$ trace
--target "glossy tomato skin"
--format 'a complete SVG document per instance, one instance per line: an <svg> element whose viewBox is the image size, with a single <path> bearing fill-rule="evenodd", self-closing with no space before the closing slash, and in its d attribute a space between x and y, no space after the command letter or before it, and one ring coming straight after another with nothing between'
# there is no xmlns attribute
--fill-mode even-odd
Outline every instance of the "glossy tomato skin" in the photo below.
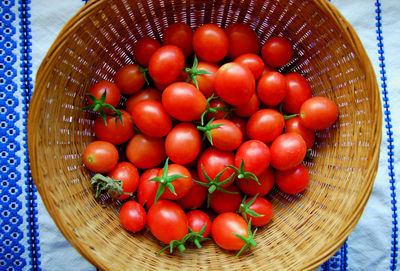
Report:
<svg viewBox="0 0 400 271"><path fill-rule="evenodd" d="M271 155L271 164L275 169L280 170L287 170L295 167L299 165L303 161L306 154L307 148L306 144L303 138L299 134L295 133L285 133L276 138L272 143L270 147Z"/></svg>
<svg viewBox="0 0 400 271"><path fill-rule="evenodd" d="M214 147L221 150L226 151L231 151L237 149L240 145L242 143L243 137L242 133L239 127L236 126L232 121L224 119L219 119L211 122L210 125L222 125L218 127L211 130L211 135Z"/></svg>
<svg viewBox="0 0 400 271"><path fill-rule="evenodd" d="M235 106L235 110L233 111L237 116L244 117L249 117L253 114L259 110L261 104L259 99L256 93L254 93L250 100L246 104L240 105Z"/></svg>
<svg viewBox="0 0 400 271"><path fill-rule="evenodd" d="M315 140L315 132L312 130L306 128L300 123L300 119L299 117L295 117L286 121L285 126L285 131L287 132L291 132L296 133L302 136L306 143L308 149L312 148L314 144Z"/></svg>
<svg viewBox="0 0 400 271"><path fill-rule="evenodd" d="M254 30L248 25L240 23L232 23L225 29L225 33L226 33L229 40L229 48L227 56L232 59L234 59L244 54L250 53L254 54L258 54L260 50L260 42L258 37Z"/></svg>
<svg viewBox="0 0 400 271"><path fill-rule="evenodd" d="M185 57L189 56L193 53L192 42L193 31L189 25L185 23L181 22L177 22L179 23L174 23L168 26L163 33L163 45L174 45L180 48L182 51Z"/></svg>
<svg viewBox="0 0 400 271"><path fill-rule="evenodd" d="M266 105L270 107L276 106L283 101L287 94L287 89L286 80L284 76L278 72L272 71L263 75L258 82L257 87L257 94L260 100Z"/></svg>
<svg viewBox="0 0 400 271"><path fill-rule="evenodd" d="M137 134L129 140L126 149L126 155L127 159L137 167L141 169L145 169L154 167L158 165L166 158L165 149L165 143L163 138L156 138L152 137L142 134Z"/></svg>
<svg viewBox="0 0 400 271"><path fill-rule="evenodd" d="M203 205L206 199L207 195L207 189L203 186L194 182L193 181L191 188L186 195L181 198L177 199L176 201L182 208L186 210L191 209L196 209ZM194 180L198 181L199 179L196 172L191 170L190 171L191 175Z"/></svg>
<svg viewBox="0 0 400 271"><path fill-rule="evenodd" d="M233 169L225 167L228 165L234 165L234 153L230 151L224 151L214 148L208 148L200 154L198 161L197 168L198 175L199 177L199 181L206 183L207 182L204 176L201 165L203 165L205 173L212 179L215 179L218 173L222 171L226 168L228 169L221 175L220 182L222 182L229 178L234 172ZM232 180L222 187L227 187L233 182L234 178Z"/></svg>
<svg viewBox="0 0 400 271"><path fill-rule="evenodd" d="M239 189L237 188L235 184L232 184L228 187L224 188L225 190L236 193L234 194L227 193L217 190L213 193L211 197L210 204L211 208L217 213L230 212L236 212L239 208L242 201L242 196Z"/></svg>
<svg viewBox="0 0 400 271"><path fill-rule="evenodd" d="M298 114L300 110L301 105L307 100L312 97L312 93L311 88L309 84L305 78L301 75L297 73L289 73L285 75L287 87L287 93L285 98L282 104L285 111L291 114Z"/></svg>
<svg viewBox="0 0 400 271"><path fill-rule="evenodd" d="M262 58L264 59L265 63L273 67L280 67L286 65L293 57L294 53L293 48L291 42L287 39L283 37L276 36L268 39L264 44L261 50Z"/></svg>
<svg viewBox="0 0 400 271"><path fill-rule="evenodd" d="M148 37L143 37L136 42L133 49L133 54L134 58L138 64L139 63L141 66L148 67L149 65L150 59L152 55L155 51L161 47L161 44L156 40L152 38Z"/></svg>
<svg viewBox="0 0 400 271"><path fill-rule="evenodd" d="M204 238L208 237L211 231L211 227L212 223L210 217L204 212L200 210L192 210L187 213L188 222L188 226L195 232L200 233L203 227L206 226L204 232L202 236Z"/></svg>
<svg viewBox="0 0 400 271"><path fill-rule="evenodd" d="M262 74L264 70L264 62L257 54L253 54L247 53L249 54L243 54L234 59L234 63L235 62L247 67L252 73L254 77L256 80L261 77Z"/></svg>
<svg viewBox="0 0 400 271"><path fill-rule="evenodd" d="M165 199L175 200L181 198L186 195L191 188L192 184L192 178L190 173L188 169L185 167L181 165L177 164L170 164L168 167L167 176L177 175L177 174L185 176L186 177L177 178L170 183L174 186L175 192L177 194L173 194L167 187L161 197ZM163 169L160 169L158 175L160 178L163 174Z"/></svg>
<svg viewBox="0 0 400 271"><path fill-rule="evenodd" d="M131 112L132 117L135 124L141 132L149 136L156 137L162 137L166 136L172 127L172 121L170 117L164 107L159 102L152 100L142 100L136 104L133 108Z"/></svg>
<svg viewBox="0 0 400 271"><path fill-rule="evenodd" d="M158 186L157 182L151 181L149 180L151 179L158 176L158 174L161 168L155 167L157 168L152 168L147 170L143 172L141 176L140 175L139 184L137 190L137 199L140 204L146 208L149 209L154 203Z"/></svg>
<svg viewBox="0 0 400 271"><path fill-rule="evenodd" d="M135 64L129 64L131 65L126 65L120 68L114 76L114 81L115 83L119 88L122 94L131 95L139 91L143 86L145 82L145 79L143 74L140 70L140 69L139 65Z"/></svg>
<svg viewBox="0 0 400 271"><path fill-rule="evenodd" d="M154 52L150 59L149 66L149 73L152 79L156 82L162 84L168 84L174 82L181 74L184 68L185 64L185 58L183 53L181 49L174 45L165 45Z"/></svg>
<svg viewBox="0 0 400 271"><path fill-rule="evenodd" d="M246 179L236 179L235 183L241 191L245 194L249 196L254 196L257 194L260 196L264 196L268 194L270 192L274 185L275 181L275 175L274 171L270 165L264 172L257 176L259 181L260 185L256 183L257 182L250 180L249 179L248 183Z"/></svg>
<svg viewBox="0 0 400 271"><path fill-rule="evenodd" d="M182 208L177 204L173 202L168 200L164 200L160 199L157 203L150 208L147 215L147 224L151 232L159 241L169 244L173 240L181 240L188 232L188 220L186 215Z"/></svg>
<svg viewBox="0 0 400 271"><path fill-rule="evenodd" d="M255 81L254 77L251 72L248 68L238 63L232 62L225 64L221 66L217 72L214 85L217 95L226 102L232 105L238 105L245 104L250 101L255 92Z"/></svg>
<svg viewBox="0 0 400 271"><path fill-rule="evenodd" d="M122 188L124 193L128 193L133 194L136 190L138 186L139 182L139 173L136 167L132 164L128 162L121 162L116 165L108 175L108 177L112 178L116 180L121 180L122 182ZM131 196L123 193L118 199L118 200L122 200L126 199Z"/></svg>
<svg viewBox="0 0 400 271"><path fill-rule="evenodd" d="M122 205L122 206L119 213L121 223L123 227L127 230L131 232L137 232L141 230L145 227L146 223L146 216L147 218L146 212L142 206L138 202L131 200L126 202Z"/></svg>
<svg viewBox="0 0 400 271"><path fill-rule="evenodd" d="M338 116L338 109L336 105L333 101L325 97L317 96L309 99L305 101L302 105L300 109L300 123L305 127L312 130L322 130L327 128L334 124Z"/></svg>
<svg viewBox="0 0 400 271"><path fill-rule="evenodd" d="M267 145L261 141L257 140L250 140L243 143L238 149L235 155L235 167L239 168L243 160L244 164L244 170L252 173L258 176L266 170L270 166L271 156L270 151Z"/></svg>
<svg viewBox="0 0 400 271"><path fill-rule="evenodd" d="M83 161L86 167L90 170L97 173L105 173L109 172L114 168L118 161L119 157L118 151L115 146L111 143L104 141L94 141L87 146L84 151L83 156Z"/></svg>
<svg viewBox="0 0 400 271"><path fill-rule="evenodd" d="M204 62L200 61L197 66L197 70L203 70L208 72L211 74L205 74L197 75L196 77L196 81L197 79L199 89L207 99L209 97L215 92L214 85L216 73L217 72L219 67L215 64L207 62ZM194 85L193 81L190 83Z"/></svg>
<svg viewBox="0 0 400 271"><path fill-rule="evenodd" d="M131 112L134 106L139 102L143 100L154 100L161 103L161 92L154 88L145 88L136 93L128 98L125 104L127 112Z"/></svg>
<svg viewBox="0 0 400 271"><path fill-rule="evenodd" d="M220 27L215 24L205 24L201 26L194 32L192 42L193 49L196 55L202 60L207 62L216 63L222 60L226 55L228 51L229 47L229 43L228 38L224 31Z"/></svg>
<svg viewBox="0 0 400 271"><path fill-rule="evenodd" d="M300 164L296 167L288 170L282 171L276 171L276 183L279 189L283 192L289 194L296 194L301 192L305 190L309 182L309 174L306 167L302 164Z"/></svg>
<svg viewBox="0 0 400 271"><path fill-rule="evenodd" d="M199 119L206 108L207 103L206 99L203 94L199 91L192 85L188 83L182 82L178 82L170 85L165 89L162 95L162 103L169 115L178 120L183 121L193 121Z"/></svg>
<svg viewBox="0 0 400 271"><path fill-rule="evenodd" d="M265 143L270 143L283 132L285 122L283 116L277 111L273 109L261 109L252 115L248 120L246 128L246 132L249 138L259 140Z"/></svg>
<svg viewBox="0 0 400 271"><path fill-rule="evenodd" d="M131 115L127 111L120 110L122 113L122 117L123 123L121 123L121 119L120 121L119 117L116 123L116 116L106 116L107 125L106 126L104 120L100 117L97 118L93 124L93 128L95 135L98 140L106 141L111 143L115 145L118 145L126 142L133 136L135 132L133 120Z"/></svg>
<svg viewBox="0 0 400 271"><path fill-rule="evenodd" d="M251 225L254 226L259 227L267 225L271 220L273 216L273 210L272 206L269 201L262 197L257 197L254 202L250 205L249 209L253 211L262 216L258 217L250 216L252 215L247 214L247 219L250 220L251 218ZM246 205L252 199L250 198L246 200Z"/></svg>
<svg viewBox="0 0 400 271"><path fill-rule="evenodd" d="M240 250L245 244L245 242L233 234L233 232L246 238L248 237L247 227L248 228L247 224L243 217L235 213L231 212L224 212L226 213L219 214L214 220L212 224L211 233L213 240L222 248L228 250Z"/></svg>
<svg viewBox="0 0 400 271"><path fill-rule="evenodd" d="M165 143L165 148L167 156L175 163L185 165L190 163L196 159L200 152L201 148L202 142L200 134L195 125L188 123L178 123L169 133L166 138Z"/></svg>
<svg viewBox="0 0 400 271"><path fill-rule="evenodd" d="M104 103L109 104L115 107L119 104L121 92L117 85L112 82L104 80L98 82L91 86L88 92L88 94L92 94L94 96L99 100L103 94L105 91L106 93L106 97ZM89 105L93 104L92 100L88 98L87 100ZM105 110L106 113L111 111L109 111Z"/></svg>

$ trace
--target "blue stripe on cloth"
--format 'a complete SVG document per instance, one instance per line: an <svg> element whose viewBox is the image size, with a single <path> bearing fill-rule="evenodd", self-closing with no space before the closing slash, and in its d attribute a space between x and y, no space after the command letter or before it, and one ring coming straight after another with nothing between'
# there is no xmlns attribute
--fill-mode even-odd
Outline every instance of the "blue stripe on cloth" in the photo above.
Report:
<svg viewBox="0 0 400 271"><path fill-rule="evenodd" d="M381 82L382 94L383 105L384 109L386 134L387 138L388 158L388 162L389 178L391 194L390 193L392 208L392 228L391 255L390 270L396 270L397 266L398 247L398 243L397 239L398 235L397 218L397 205L395 184L394 163L394 140L391 121L391 115L389 103L387 84L387 80L385 66L384 47L382 31L382 25L381 21L382 19L381 4L379 0L377 0L375 4L376 8L376 29L378 44L379 64L381 77L380 78Z"/></svg>
<svg viewBox="0 0 400 271"><path fill-rule="evenodd" d="M25 153L25 178L26 208L27 233L29 248L30 270L41 270L40 266L39 239L37 219L37 192L30 173L27 149L27 121L28 107L32 92L32 80L31 76L32 72L31 55L31 40L30 13L30 0L19 0L20 33L21 61L20 71L21 77L21 86L23 93L23 98L24 108L23 106L24 130L23 137Z"/></svg>
<svg viewBox="0 0 400 271"><path fill-rule="evenodd" d="M25 251L25 247L21 244L24 234L20 227L23 223L23 218L20 213L22 207L22 203L18 198L22 193L22 188L18 185L21 175L17 168L22 162L16 153L21 150L16 138L20 131L16 124L19 120L19 115L15 113L15 108L19 105L19 101L16 95L18 91L18 85L14 82L17 75L17 71L14 67L17 59L13 52L17 48L17 44L13 38L16 33L16 29L13 25L16 19L16 15L10 10L15 7L15 0L3 0L1 3L2 12L0 14L0 99L0 172L1 179L0 188L0 225L1 229L0 238L1 242L0 251L0 270L20 270L26 265L26 261L22 256Z"/></svg>

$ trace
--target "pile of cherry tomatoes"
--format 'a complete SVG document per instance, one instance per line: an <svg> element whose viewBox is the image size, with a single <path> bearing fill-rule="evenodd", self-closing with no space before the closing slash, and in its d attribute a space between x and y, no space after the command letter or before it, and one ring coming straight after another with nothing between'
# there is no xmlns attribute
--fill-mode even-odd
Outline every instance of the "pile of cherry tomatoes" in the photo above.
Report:
<svg viewBox="0 0 400 271"><path fill-rule="evenodd" d="M261 45L258 36L249 25L234 23L223 29L214 24L201 25L194 32L188 24L176 23L166 27L162 37L162 43L147 36L137 41L132 52L135 63L121 67L113 76L113 81L101 81L93 85L88 92L88 106L83 109L99 112L99 116L94 122L93 129L97 140L88 145L82 155L86 168L93 172L92 183L96 198L105 193L113 199L121 201L120 220L123 227L130 232L140 232L146 225L155 238L168 245L164 248L184 250L187 243L191 243L200 248L201 242L211 238L223 249L242 252L246 247L255 246L254 228L266 225L272 220L273 208L265 197L275 184L283 193L294 194L305 190L310 178L303 163L307 150L312 148L315 138L315 130L325 129L333 124L338 116L337 106L330 99L323 97L312 97L312 91L306 79L299 73L282 74L276 70L293 60L294 50L290 41L284 37L274 36Z"/></svg>

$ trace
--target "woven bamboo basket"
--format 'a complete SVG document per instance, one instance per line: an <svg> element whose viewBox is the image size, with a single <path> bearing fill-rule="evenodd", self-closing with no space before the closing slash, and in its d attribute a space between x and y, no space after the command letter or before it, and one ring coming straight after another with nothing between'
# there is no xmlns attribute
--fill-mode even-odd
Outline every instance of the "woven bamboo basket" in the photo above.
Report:
<svg viewBox="0 0 400 271"><path fill-rule="evenodd" d="M103 270L309 270L318 267L338 250L357 223L369 197L377 171L381 138L381 103L374 71L363 47L354 30L338 11L328 1L264 0L184 0L180 1L166 0L105 0L88 2L64 27L43 61L37 74L34 92L29 111L28 128L28 143L32 175L36 186L48 211L63 234L88 261ZM146 229L142 234L130 234L121 227L118 217L118 204L104 208L93 197L90 182L90 173L84 168L81 155L84 149L94 138L91 126L96 115L79 111L85 104L84 96L90 85L101 79L111 79L118 68L132 62L132 46L141 37L148 36L160 39L166 25L179 21L186 22L194 28L205 23L215 23L224 28L232 22L243 22L253 27L263 43L271 35L283 35L293 41L296 57L282 71L296 71L305 74L315 95L327 96L335 101L339 108L339 119L333 127L317 133L317 140L312 152L313 160L306 163L310 174L310 185L304 193L293 196L285 195L274 189L268 197L274 208L274 219L269 225L259 230L256 239L258 246L237 259L232 253L219 249L213 242L205 242L203 249L190 248L184 253L154 255L161 247Z"/></svg>

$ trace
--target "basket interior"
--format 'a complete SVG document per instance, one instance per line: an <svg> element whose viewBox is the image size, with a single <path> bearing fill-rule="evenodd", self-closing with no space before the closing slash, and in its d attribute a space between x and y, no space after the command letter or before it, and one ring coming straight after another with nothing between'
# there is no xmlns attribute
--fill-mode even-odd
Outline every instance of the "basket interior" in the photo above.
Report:
<svg viewBox="0 0 400 271"><path fill-rule="evenodd" d="M28 133L30 159L34 181L49 212L62 232L84 257L102 269L123 270L130 269L209 269L274 270L315 268L336 251L354 227L368 199L376 173L380 142L381 116L379 96L374 75L368 59L353 30L329 3L313 1L242 1L136 0L91 2L75 16L63 30L43 62L38 74L29 114ZM224 28L233 22L244 22L254 28L263 44L271 35L281 35L291 39L295 48L295 57L281 72L295 71L304 74L311 86L314 94L329 97L339 106L339 118L334 126L318 133L312 153L313 159L306 164L310 174L310 185L304 193L293 196L286 195L275 189L267 196L274 208L273 222L259 230L255 240L259 245L240 258L233 258L234 254L221 250L212 242L206 242L203 249L190 248L184 253L154 255L162 246L146 231L142 234L130 234L121 227L118 216L118 204L104 208L94 199L90 185L90 173L84 168L81 155L86 145L94 140L92 125L96 115L79 111L85 104L85 93L92 84L102 79L111 80L116 71L125 64L132 63L132 46L140 38L146 35L161 40L163 28L174 22L186 22L194 28L205 23L215 23Z"/></svg>

